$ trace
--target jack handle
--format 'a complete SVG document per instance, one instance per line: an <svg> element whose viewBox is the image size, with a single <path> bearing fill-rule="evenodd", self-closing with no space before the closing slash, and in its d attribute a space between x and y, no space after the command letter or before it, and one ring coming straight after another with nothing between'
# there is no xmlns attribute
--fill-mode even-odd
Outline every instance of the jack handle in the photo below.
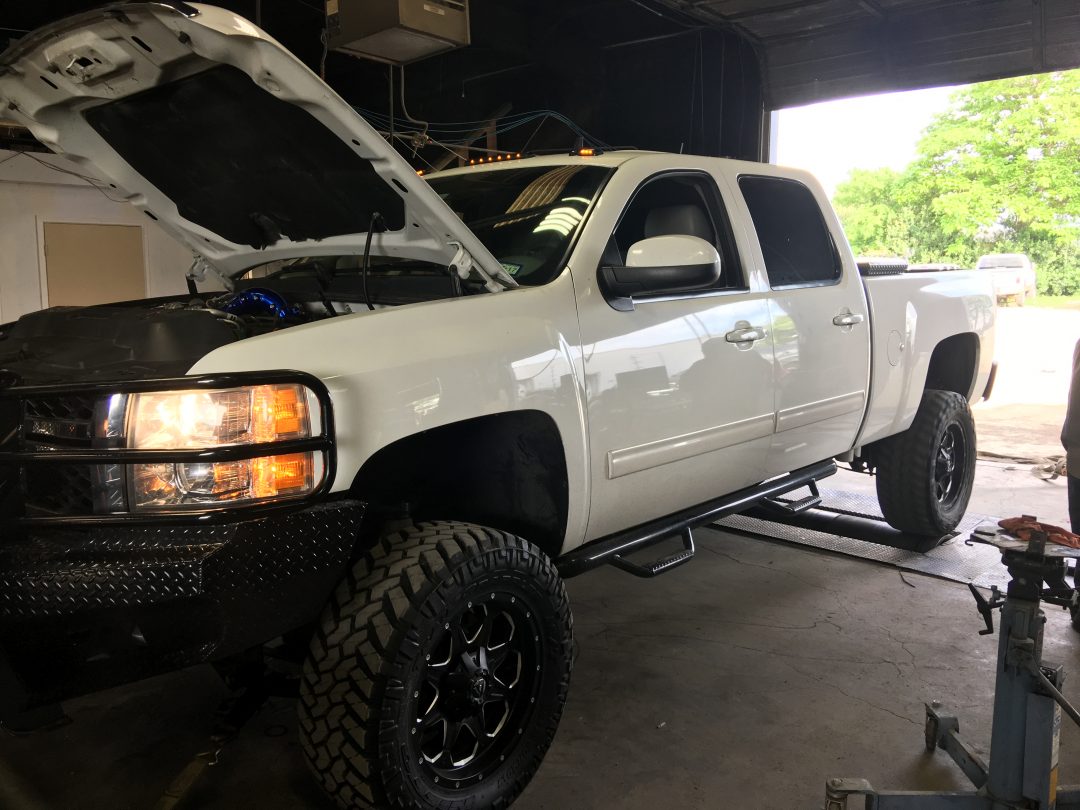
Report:
<svg viewBox="0 0 1080 810"><path fill-rule="evenodd" d="M1003 603L1000 592L997 586L991 587L991 597L988 601L973 583L968 583L968 586L976 602L978 611L986 625L985 629L979 631L979 635L988 635L994 633L993 614L993 610L1001 607Z"/></svg>

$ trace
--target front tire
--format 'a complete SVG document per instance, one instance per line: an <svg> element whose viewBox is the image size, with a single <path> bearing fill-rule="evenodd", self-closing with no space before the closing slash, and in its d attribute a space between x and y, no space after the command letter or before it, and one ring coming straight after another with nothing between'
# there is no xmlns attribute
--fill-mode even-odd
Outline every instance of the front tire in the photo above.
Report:
<svg viewBox="0 0 1080 810"><path fill-rule="evenodd" d="M876 457L878 499L885 519L895 528L908 533L938 539L955 529L965 513L973 487L976 455L976 439L974 423L967 400L955 391L926 390L912 425L905 431L882 441Z"/></svg>
<svg viewBox="0 0 1080 810"><path fill-rule="evenodd" d="M307 761L326 792L347 810L382 807L451 810L508 806L533 776L554 736L567 693L572 661L572 620L564 587L550 559L529 542L502 532L461 522L409 523L383 537L340 584L325 611L304 667L299 706L301 742Z"/></svg>

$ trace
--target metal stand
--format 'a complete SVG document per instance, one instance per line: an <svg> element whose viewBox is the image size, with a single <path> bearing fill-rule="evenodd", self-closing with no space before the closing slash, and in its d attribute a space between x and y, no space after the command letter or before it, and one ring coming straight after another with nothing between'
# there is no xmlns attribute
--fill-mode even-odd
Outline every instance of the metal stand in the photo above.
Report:
<svg viewBox="0 0 1080 810"><path fill-rule="evenodd" d="M854 810L857 806L870 810L1080 810L1080 786L1058 788L1058 755L1062 709L1080 725L1080 714L1061 694L1064 668L1042 662L1045 615L1040 607L1041 601L1071 607L1077 596L1065 580L1067 557L1080 557L1080 550L1049 546L1041 534L1026 544L992 527L976 531L971 540L998 546L1011 577L1005 597L995 588L989 601L971 588L987 627L981 634L993 633L993 610L1001 607L1001 614L990 761L988 766L959 735L959 720L935 702L926 706L925 742L928 752L940 748L950 755L976 788L973 792L945 792L876 791L865 779L829 779L826 785L826 810ZM848 801L853 796L862 797L863 806Z"/></svg>

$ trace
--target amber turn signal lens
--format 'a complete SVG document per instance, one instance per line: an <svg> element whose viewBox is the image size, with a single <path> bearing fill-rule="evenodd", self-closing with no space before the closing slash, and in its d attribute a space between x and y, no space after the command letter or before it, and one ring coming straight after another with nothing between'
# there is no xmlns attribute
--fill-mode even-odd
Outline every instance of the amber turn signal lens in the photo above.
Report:
<svg viewBox="0 0 1080 810"><path fill-rule="evenodd" d="M252 490L254 498L270 498L309 491L312 485L313 473L313 461L311 453L298 453L288 455L257 458L253 460Z"/></svg>

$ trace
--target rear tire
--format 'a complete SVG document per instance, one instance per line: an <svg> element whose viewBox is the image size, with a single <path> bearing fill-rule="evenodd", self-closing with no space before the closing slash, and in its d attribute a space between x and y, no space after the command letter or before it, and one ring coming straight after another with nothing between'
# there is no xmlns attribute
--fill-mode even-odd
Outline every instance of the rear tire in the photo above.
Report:
<svg viewBox="0 0 1080 810"><path fill-rule="evenodd" d="M912 425L905 431L882 441L876 454L878 500L885 518L894 528L910 534L939 538L955 529L966 511L974 480L976 452L975 426L967 400L955 391L926 390Z"/></svg>
<svg viewBox="0 0 1080 810"><path fill-rule="evenodd" d="M306 759L324 790L345 810L389 807L422 810L507 807L531 779L553 739L566 697L571 670L572 620L564 586L550 559L527 541L505 533L462 522L407 523L384 536L337 588L315 634L303 672L299 705L300 737Z"/></svg>

